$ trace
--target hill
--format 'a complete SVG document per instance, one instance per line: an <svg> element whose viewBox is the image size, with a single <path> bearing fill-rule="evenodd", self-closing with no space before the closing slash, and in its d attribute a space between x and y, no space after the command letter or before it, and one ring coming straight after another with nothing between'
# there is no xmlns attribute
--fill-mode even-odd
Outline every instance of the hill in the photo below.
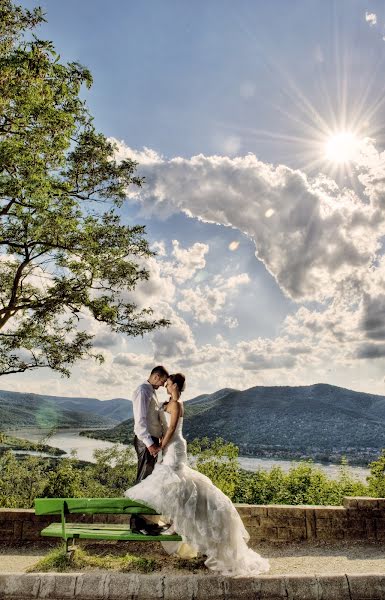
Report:
<svg viewBox="0 0 385 600"><path fill-rule="evenodd" d="M132 401L121 398L103 401L94 398L66 397L43 395L0 390L0 430L15 429L26 427L41 428L67 428L112 427L127 418L132 416Z"/></svg>
<svg viewBox="0 0 385 600"><path fill-rule="evenodd" d="M187 440L205 436L211 439L219 436L238 445L242 455L261 456L275 458L310 458L323 461L339 462L342 456L346 456L351 464L366 464L377 456L385 445L385 397L363 393L325 384L318 384L309 386L284 386L266 387L258 386L242 391L231 389L220 390L214 394L202 395L184 403L186 408L184 430ZM133 421L128 420L113 428L94 435L103 439L130 443L132 439Z"/></svg>

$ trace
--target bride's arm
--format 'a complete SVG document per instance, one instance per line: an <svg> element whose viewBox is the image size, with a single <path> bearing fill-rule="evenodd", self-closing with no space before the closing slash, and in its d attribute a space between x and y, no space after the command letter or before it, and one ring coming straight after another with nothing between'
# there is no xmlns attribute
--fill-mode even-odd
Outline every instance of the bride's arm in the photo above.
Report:
<svg viewBox="0 0 385 600"><path fill-rule="evenodd" d="M167 430L165 435L162 440L161 444L161 448L164 448L168 444L174 433L176 429L177 425L181 412L181 405L177 402L170 402L169 406L171 418L170 423Z"/></svg>

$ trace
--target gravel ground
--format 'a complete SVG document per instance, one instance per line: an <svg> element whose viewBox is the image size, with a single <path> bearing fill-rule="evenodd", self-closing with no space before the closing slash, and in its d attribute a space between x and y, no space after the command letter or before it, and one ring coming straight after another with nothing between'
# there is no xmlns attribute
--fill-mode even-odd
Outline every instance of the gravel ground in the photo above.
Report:
<svg viewBox="0 0 385 600"><path fill-rule="evenodd" d="M271 567L270 574L274 575L285 574L319 574L326 573L333 574L374 573L385 572L385 546L378 544L355 544L342 542L337 544L329 545L325 543L309 544L289 544L282 546L276 546L265 544L259 545L257 549L261 555L269 559ZM22 546L0 544L0 572L24 572L41 558L47 554L54 545L31 544ZM159 543L125 544L123 542L117 545L113 543L108 551L120 554L126 552L153 557L162 563L162 572L198 572L202 574L208 571L204 568L197 570L181 569L177 559L167 555ZM106 549L106 543L102 545L87 545L88 550L99 552Z"/></svg>

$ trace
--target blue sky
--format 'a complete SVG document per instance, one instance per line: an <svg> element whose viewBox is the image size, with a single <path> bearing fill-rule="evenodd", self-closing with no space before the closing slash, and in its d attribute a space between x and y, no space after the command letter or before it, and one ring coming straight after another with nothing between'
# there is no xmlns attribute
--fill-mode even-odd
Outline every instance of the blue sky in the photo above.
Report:
<svg viewBox="0 0 385 600"><path fill-rule="evenodd" d="M380 333L385 316L383 306L382 219L378 217L383 195L378 183L383 165L384 130L383 88L385 60L385 8L382 2L355 0L274 0L270 2L213 0L192 2L164 0L122 1L41 2L49 22L39 29L39 37L52 39L63 61L76 60L90 67L95 85L84 94L99 129L120 143L120 153L138 159L147 183L141 197L132 197L122 212L123 219L146 224L149 239L160 252L152 268L154 286L138 291L137 301L150 303L173 320L174 328L143 340L114 339L105 331L93 330L106 354L106 364L101 368L89 363L73 370L73 378L65 381L48 372L7 378L8 388L57 393L91 395L103 398L127 396L152 363L162 362L172 370L183 369L189 379L188 396L229 386L307 384L321 381L377 393L384 393L385 349ZM325 159L327 144L343 131L353 135L347 145L357 147L357 154L341 163L334 154ZM23 5L31 9L37 3L24 0Z"/></svg>

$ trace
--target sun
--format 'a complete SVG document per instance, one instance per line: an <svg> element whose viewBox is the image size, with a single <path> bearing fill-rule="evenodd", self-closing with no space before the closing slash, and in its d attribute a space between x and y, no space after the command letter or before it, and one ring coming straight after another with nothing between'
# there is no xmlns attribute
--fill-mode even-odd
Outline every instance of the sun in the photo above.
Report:
<svg viewBox="0 0 385 600"><path fill-rule="evenodd" d="M329 161L338 165L345 165L353 161L357 153L359 141L355 133L348 131L341 131L328 138L325 144L325 158Z"/></svg>

